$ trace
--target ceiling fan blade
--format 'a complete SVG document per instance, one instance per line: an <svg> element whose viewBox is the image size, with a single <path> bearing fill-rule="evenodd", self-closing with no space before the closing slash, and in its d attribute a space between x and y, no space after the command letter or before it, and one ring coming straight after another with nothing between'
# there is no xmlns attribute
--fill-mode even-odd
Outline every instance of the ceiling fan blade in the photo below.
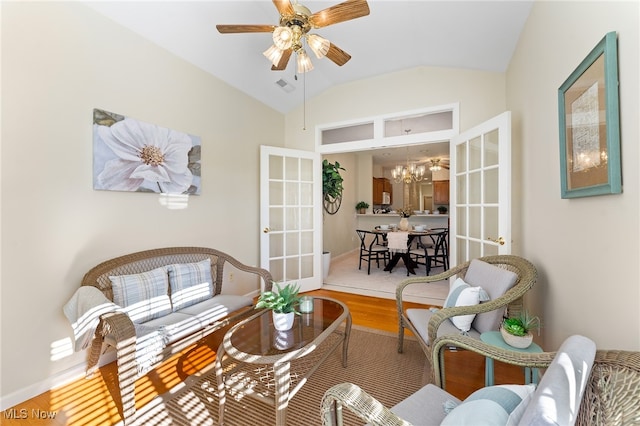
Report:
<svg viewBox="0 0 640 426"><path fill-rule="evenodd" d="M332 43L331 44L326 56L328 58L339 66L343 65L351 59L350 55Z"/></svg>
<svg viewBox="0 0 640 426"><path fill-rule="evenodd" d="M273 0L273 2L275 6L280 14L281 15L294 15L295 11L292 6L290 0Z"/></svg>
<svg viewBox="0 0 640 426"><path fill-rule="evenodd" d="M276 71L281 71L286 69L288 62L293 51L293 49L288 49L284 51L282 56L278 64L272 66L271 70Z"/></svg>
<svg viewBox="0 0 640 426"><path fill-rule="evenodd" d="M269 32L273 32L276 26L272 25L250 25L234 24L229 25L216 25L217 30L222 34L233 33L252 33Z"/></svg>
<svg viewBox="0 0 640 426"><path fill-rule="evenodd" d="M347 0L343 2L315 13L309 17L309 21L314 28L319 28L369 15L370 11L366 0Z"/></svg>

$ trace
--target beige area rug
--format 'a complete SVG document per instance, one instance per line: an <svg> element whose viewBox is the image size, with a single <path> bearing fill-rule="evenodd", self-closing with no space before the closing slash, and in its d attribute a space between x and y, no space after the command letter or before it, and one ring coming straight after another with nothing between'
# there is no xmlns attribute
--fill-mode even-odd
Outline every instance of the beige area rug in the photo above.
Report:
<svg viewBox="0 0 640 426"><path fill-rule="evenodd" d="M328 275L323 284L323 289L359 294L395 300L395 288L403 280L408 278L406 269L402 261L398 263L391 273L384 271L382 264L379 269L372 262L370 275L367 274L366 261L362 262L362 269L358 269L359 250L355 250L345 254L332 258ZM449 290L449 282L446 280L428 284L412 284L405 290L406 300L431 305L442 306ZM425 275L425 266L420 266L415 273ZM432 268L431 274L443 272L443 267ZM409 275L414 278L419 275Z"/></svg>
<svg viewBox="0 0 640 426"><path fill-rule="evenodd" d="M430 369L424 353L417 342L409 337L405 338L404 354L397 353L397 335L353 327L351 334L348 353L348 364L346 368L341 367L341 346L320 366L288 404L287 425L321 425L320 406L323 393L333 385L345 382L355 383L388 407L393 406L429 382ZM189 377L181 388L158 397L138 411L135 425L216 425L218 417L218 399L215 391L217 383L212 369L198 376ZM225 416L225 426L275 425L275 412L273 407L250 397L231 397L228 391ZM348 412L345 416L345 425L360 425L364 423Z"/></svg>

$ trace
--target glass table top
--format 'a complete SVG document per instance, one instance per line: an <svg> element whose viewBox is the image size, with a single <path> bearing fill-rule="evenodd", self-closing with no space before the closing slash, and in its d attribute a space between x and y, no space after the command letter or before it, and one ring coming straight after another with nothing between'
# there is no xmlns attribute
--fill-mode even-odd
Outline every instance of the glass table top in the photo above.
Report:
<svg viewBox="0 0 640 426"><path fill-rule="evenodd" d="M236 350L249 355L262 356L268 356L282 354L303 348L311 344L330 329L335 329L348 312L345 306L340 302L330 299L314 297L314 307L313 312L296 315L292 329L285 331L279 331L274 328L272 317L272 311L266 310L255 315L240 323L231 330L230 343Z"/></svg>

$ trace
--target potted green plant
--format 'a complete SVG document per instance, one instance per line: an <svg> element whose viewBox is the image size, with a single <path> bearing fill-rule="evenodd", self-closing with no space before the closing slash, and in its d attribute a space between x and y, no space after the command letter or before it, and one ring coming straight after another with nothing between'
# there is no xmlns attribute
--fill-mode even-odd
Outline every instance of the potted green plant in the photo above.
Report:
<svg viewBox="0 0 640 426"><path fill-rule="evenodd" d="M530 346L533 340L533 335L531 331L535 330L539 331L541 324L539 317L530 315L525 309L519 315L505 318L502 323L500 329L501 334L506 343L514 347L522 349Z"/></svg>
<svg viewBox="0 0 640 426"><path fill-rule="evenodd" d="M281 288L278 283L274 283L276 290L264 292L260 295L256 304L255 309L268 309L272 310L274 327L280 331L285 331L292 328L294 319L294 315L298 313L294 308L298 305L300 300L299 291L299 286L291 283Z"/></svg>
<svg viewBox="0 0 640 426"><path fill-rule="evenodd" d="M369 208L369 204L364 201L361 201L357 203L355 207L357 212L358 211L361 214L365 214L367 209Z"/></svg>
<svg viewBox="0 0 640 426"><path fill-rule="evenodd" d="M343 185L343 178L340 174L340 170L346 170L341 167L338 161L332 164L327 159L323 159L323 193L324 209L330 214L335 214L340 207L342 199Z"/></svg>
<svg viewBox="0 0 640 426"><path fill-rule="evenodd" d="M440 214L446 214L448 210L446 206L440 206L436 208Z"/></svg>

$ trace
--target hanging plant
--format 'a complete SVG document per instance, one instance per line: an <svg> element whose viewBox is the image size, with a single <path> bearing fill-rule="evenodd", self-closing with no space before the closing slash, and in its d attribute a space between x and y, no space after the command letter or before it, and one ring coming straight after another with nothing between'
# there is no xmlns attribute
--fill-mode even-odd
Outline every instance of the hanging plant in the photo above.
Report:
<svg viewBox="0 0 640 426"><path fill-rule="evenodd" d="M330 214L335 214L339 209L342 201L343 183L343 179L340 174L340 170L346 170L341 167L338 161L332 164L327 159L323 159L323 189L324 209Z"/></svg>

